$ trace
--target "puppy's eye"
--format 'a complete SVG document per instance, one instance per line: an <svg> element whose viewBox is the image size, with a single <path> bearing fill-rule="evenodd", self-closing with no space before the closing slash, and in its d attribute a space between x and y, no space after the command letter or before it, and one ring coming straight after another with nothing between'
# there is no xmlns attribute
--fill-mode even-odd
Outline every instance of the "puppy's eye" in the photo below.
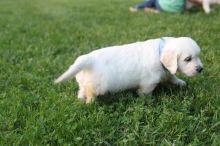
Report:
<svg viewBox="0 0 220 146"><path fill-rule="evenodd" d="M184 59L186 60L183 61L190 62L192 59L192 57L190 56Z"/></svg>

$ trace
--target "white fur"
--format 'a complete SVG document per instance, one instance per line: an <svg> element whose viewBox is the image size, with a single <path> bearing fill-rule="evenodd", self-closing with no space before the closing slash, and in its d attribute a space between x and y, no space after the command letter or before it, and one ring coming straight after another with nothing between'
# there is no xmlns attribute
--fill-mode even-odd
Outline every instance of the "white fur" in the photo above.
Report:
<svg viewBox="0 0 220 146"><path fill-rule="evenodd" d="M216 4L220 4L220 0L199 0L202 4L203 10L206 12L204 13L208 13L207 14L211 12L211 5ZM186 4L186 8L190 8L195 4L192 3L188 0Z"/></svg>
<svg viewBox="0 0 220 146"><path fill-rule="evenodd" d="M174 74L178 71L182 72L187 75L190 76L197 74L196 67L201 66L202 68L202 64L198 56L200 52L200 49L196 42L190 38L185 37L175 38L168 37L163 39L165 39L165 44L161 56L159 54L159 50L161 39L154 39L142 42L138 42L119 46L115 46L103 48L81 56L76 59L75 63L71 65L69 69L54 82L59 83L70 78L75 76L80 88L78 94L78 98L85 100L87 103L93 101L96 96L104 94L108 92L115 92L124 90L132 88L138 88L139 95L143 95L150 94L154 89L164 78L168 78L171 83L182 86L186 84L185 82L177 78ZM184 61L184 59L189 56L192 56L192 61L188 62Z"/></svg>

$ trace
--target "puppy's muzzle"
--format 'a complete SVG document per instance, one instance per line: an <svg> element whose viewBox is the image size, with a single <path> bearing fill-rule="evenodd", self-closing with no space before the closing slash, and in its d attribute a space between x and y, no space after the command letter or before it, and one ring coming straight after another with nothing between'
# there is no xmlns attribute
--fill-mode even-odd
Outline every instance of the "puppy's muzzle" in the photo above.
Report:
<svg viewBox="0 0 220 146"><path fill-rule="evenodd" d="M200 73L202 72L203 68L204 67L198 66L197 65L196 70L199 74Z"/></svg>

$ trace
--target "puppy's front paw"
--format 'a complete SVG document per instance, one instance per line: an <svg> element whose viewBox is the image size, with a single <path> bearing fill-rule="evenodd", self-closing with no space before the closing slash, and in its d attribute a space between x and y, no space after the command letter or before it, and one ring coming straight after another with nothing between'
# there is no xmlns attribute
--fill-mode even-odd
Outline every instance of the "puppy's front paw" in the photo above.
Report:
<svg viewBox="0 0 220 146"><path fill-rule="evenodd" d="M186 86L186 82L180 79L176 80L175 84L182 87L182 86Z"/></svg>
<svg viewBox="0 0 220 146"><path fill-rule="evenodd" d="M209 14L211 10L210 9L206 9L204 10L206 14Z"/></svg>
<svg viewBox="0 0 220 146"><path fill-rule="evenodd" d="M178 86L182 86L181 87L186 85L186 82L178 78L174 75L172 77L171 75L170 82L173 84Z"/></svg>

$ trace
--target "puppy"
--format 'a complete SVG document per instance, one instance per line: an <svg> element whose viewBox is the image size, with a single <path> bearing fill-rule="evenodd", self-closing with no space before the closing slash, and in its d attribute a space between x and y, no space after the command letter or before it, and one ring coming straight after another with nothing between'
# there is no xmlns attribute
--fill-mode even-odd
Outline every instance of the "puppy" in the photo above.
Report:
<svg viewBox="0 0 220 146"><path fill-rule="evenodd" d="M169 37L165 37L163 38L153 39L146 41L123 45L103 48L82 56L78 57L65 73L62 74L59 78L55 80L55 83L59 83L75 76L79 85L78 98L84 100L88 103L94 100L96 96L104 94L108 92L115 92L137 87L139 96L150 95L157 85L165 78L172 83L176 85L184 86L186 83L182 80L176 77L175 74L178 71L183 73L189 76L193 76L201 72L203 68L203 66L199 58L200 48L193 39L186 37L175 38Z"/></svg>
<svg viewBox="0 0 220 146"><path fill-rule="evenodd" d="M214 4L220 4L220 0L195 0L197 1L193 0L188 0L186 4L186 8L188 9L192 7L194 4L194 2L202 5L203 9L207 14L211 12L211 5Z"/></svg>

